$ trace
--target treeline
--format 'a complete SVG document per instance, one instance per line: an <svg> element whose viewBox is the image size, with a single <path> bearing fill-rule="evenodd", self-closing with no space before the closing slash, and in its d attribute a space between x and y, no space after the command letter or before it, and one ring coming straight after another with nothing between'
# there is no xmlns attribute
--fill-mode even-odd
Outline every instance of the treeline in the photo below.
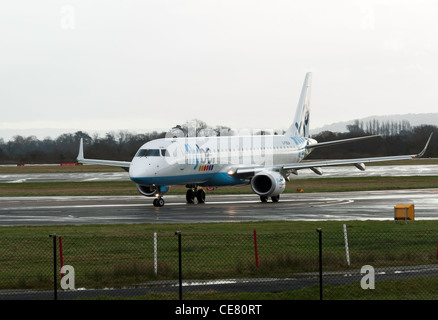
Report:
<svg viewBox="0 0 438 320"><path fill-rule="evenodd" d="M92 137L88 134L81 131L74 133L66 133L61 135L55 139L47 138L40 140L33 136L24 137L19 135L12 137L14 138L6 143L0 138L0 164L32 164L69 163L76 162L76 158L78 154L80 139L84 138L84 147L87 158L108 159L130 161L140 146L145 143L151 140L164 137L165 133L154 132L143 134L135 134L124 131L120 131L116 133L110 132L103 137L96 135Z"/></svg>
<svg viewBox="0 0 438 320"><path fill-rule="evenodd" d="M429 157L433 158L438 157L438 126L430 125L410 126L407 122L407 126L403 127L393 128L395 134L388 133L388 126L375 126L368 130L361 129L364 127L355 125L347 126L348 132L342 133L335 133L328 131L322 132L313 136L318 142L322 142L350 138L369 135L380 135L380 137L364 140L359 142L342 144L324 148L317 149L311 153L308 159L335 159L352 158L394 155L417 154L423 149L431 133L434 133L424 157Z"/></svg>
<svg viewBox="0 0 438 320"><path fill-rule="evenodd" d="M155 131L141 134L132 133L127 131L109 132L102 137L97 134L90 136L87 132L80 131L73 133L66 133L61 135L54 139L48 137L42 140L34 136L25 137L18 135L14 136L10 141L5 142L4 139L0 138L0 164L32 164L71 163L76 162L81 137L84 141L85 157L93 159L105 159L126 161L130 161L141 146L148 141L169 136L173 137L194 136L233 135L233 131L229 127L221 126L212 127L200 120L194 119L180 125L177 125L167 132L159 132Z"/></svg>
<svg viewBox="0 0 438 320"><path fill-rule="evenodd" d="M77 157L80 139L84 139L86 158L121 160L130 161L140 146L151 140L165 137L168 132L153 132L141 134L136 134L125 131L111 132L102 137L96 134L91 136L85 132L79 131L75 133L66 133L59 136L55 139L47 138L40 140L33 136L24 137L19 135L15 136L9 141L0 140L0 164L34 164L75 162ZM342 139L378 133L381 137L354 143L350 143L324 148L317 149L310 155L308 159L325 159L348 158L405 154L416 154L423 148L431 132L435 132L425 157L438 157L438 127L430 125L424 125L411 127L407 122L395 124L370 123L366 125L357 121L354 124L347 126L347 132L341 133L326 131L312 136L319 142ZM191 132L199 135L232 135L230 128L222 127L210 128L203 122L193 130L186 126L176 126L170 131L172 136L183 136Z"/></svg>
<svg viewBox="0 0 438 320"><path fill-rule="evenodd" d="M408 133L412 131L413 129L408 121L404 120L400 121L379 121L378 119L374 119L366 122L357 120L355 120L353 124L345 126L350 133L359 134L378 135L389 136L393 136Z"/></svg>

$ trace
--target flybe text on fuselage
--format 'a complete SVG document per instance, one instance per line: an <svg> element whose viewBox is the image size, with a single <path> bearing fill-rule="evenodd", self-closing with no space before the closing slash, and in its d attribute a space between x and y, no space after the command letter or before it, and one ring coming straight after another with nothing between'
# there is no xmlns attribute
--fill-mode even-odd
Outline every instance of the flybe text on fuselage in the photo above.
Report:
<svg viewBox="0 0 438 320"><path fill-rule="evenodd" d="M198 138L178 138L178 144L184 147L178 149L184 153L179 157L179 163L189 165L195 171L209 171L214 169L214 165L263 165L268 166L292 160L299 161L303 159L306 154L305 150L306 140L298 137L293 139L288 139L283 136L246 136L242 137L220 137Z"/></svg>
<svg viewBox="0 0 438 320"><path fill-rule="evenodd" d="M208 166L203 166L206 164L212 164L216 163L216 160L212 155L210 148L207 147L206 149L202 148L200 148L198 144L196 144L196 148L193 148L190 144L186 143L185 142L185 147L186 163L189 164L194 164L193 170L196 170L200 164L201 164L203 168ZM200 168L199 166L199 171L201 171L201 166ZM204 168L202 171L205 171Z"/></svg>

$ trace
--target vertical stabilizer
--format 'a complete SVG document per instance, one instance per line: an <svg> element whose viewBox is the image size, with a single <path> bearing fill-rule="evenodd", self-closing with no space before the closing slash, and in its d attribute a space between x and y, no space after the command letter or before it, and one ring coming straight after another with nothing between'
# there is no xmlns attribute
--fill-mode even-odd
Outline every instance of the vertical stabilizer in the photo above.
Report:
<svg viewBox="0 0 438 320"><path fill-rule="evenodd" d="M299 100L294 119L292 124L286 132L285 135L289 137L309 137L309 127L310 105L310 97L311 87L312 73L309 71L306 75Z"/></svg>

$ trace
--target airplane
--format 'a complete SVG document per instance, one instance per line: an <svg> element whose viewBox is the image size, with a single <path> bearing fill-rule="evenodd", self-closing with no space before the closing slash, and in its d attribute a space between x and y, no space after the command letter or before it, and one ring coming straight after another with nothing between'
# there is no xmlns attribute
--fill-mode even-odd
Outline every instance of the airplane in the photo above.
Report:
<svg viewBox="0 0 438 320"><path fill-rule="evenodd" d="M423 156L431 139L432 133L420 154L349 159L302 162L313 149L378 137L374 135L318 143L315 139L310 138L309 129L310 97L312 73L308 72L305 77L298 104L292 124L283 135L254 135L199 137L193 136L178 137L171 134L163 138L150 141L140 147L131 162L123 161L84 159L83 142L81 138L77 159L78 163L104 165L121 167L129 172L129 177L136 185L139 193L147 197L154 197L153 203L154 207L162 207L164 203L163 195L167 193L172 185L185 185L188 189L186 193L186 200L188 204L205 202L205 187L217 187L243 185L250 185L253 192L259 196L262 202L267 202L269 198L274 202L278 202L281 194L285 189L286 181L290 181L290 174L297 175L299 170L309 169L319 175L323 174L322 167L351 164L363 171L366 163L413 159Z"/></svg>

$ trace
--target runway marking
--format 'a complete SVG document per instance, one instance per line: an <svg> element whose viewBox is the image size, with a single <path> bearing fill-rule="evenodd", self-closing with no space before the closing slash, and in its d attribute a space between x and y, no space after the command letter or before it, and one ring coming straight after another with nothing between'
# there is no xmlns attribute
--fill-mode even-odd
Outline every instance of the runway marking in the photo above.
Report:
<svg viewBox="0 0 438 320"><path fill-rule="evenodd" d="M322 207L329 206L338 205L349 204L354 202L354 200L348 199L342 199L338 200L334 200L330 203L322 204L318 203L311 206L318 206Z"/></svg>
<svg viewBox="0 0 438 320"><path fill-rule="evenodd" d="M20 222L29 221L53 221L54 216L17 216L0 216L0 222L17 222L18 219ZM95 220L99 221L102 220L120 220L120 218L118 217L104 216L106 217L74 217L70 216L57 216L57 221L61 222L65 221L82 220L94 221ZM125 216L122 220L135 220L138 218L134 217Z"/></svg>
<svg viewBox="0 0 438 320"><path fill-rule="evenodd" d="M79 209L86 208L94 208L117 207L142 207L146 206L149 207L151 203L141 203L131 204L101 204L79 205L46 206L18 207L12 207L0 208L0 211L13 211L24 210L22 211L31 210L44 210L67 209L65 208L71 209L75 208ZM345 199L333 200L331 198L330 202L326 203L327 201L322 200L321 202L314 202L307 205L316 206L329 206L338 205L349 204L354 202L354 200ZM205 205L235 204L258 204L262 205L260 201L252 200L241 200L237 201L226 201L210 202L206 202ZM192 206L197 204L188 204L184 202L178 203L166 203L165 206ZM278 204L289 202L300 202L294 199L283 199Z"/></svg>
<svg viewBox="0 0 438 320"><path fill-rule="evenodd" d="M25 211L30 210L47 210L52 209L81 208L89 208L110 207L125 207L144 206L148 204L103 204L101 205L76 205L54 206L49 206L27 207L16 207L4 208L0 208L0 211L17 211L21 210Z"/></svg>

